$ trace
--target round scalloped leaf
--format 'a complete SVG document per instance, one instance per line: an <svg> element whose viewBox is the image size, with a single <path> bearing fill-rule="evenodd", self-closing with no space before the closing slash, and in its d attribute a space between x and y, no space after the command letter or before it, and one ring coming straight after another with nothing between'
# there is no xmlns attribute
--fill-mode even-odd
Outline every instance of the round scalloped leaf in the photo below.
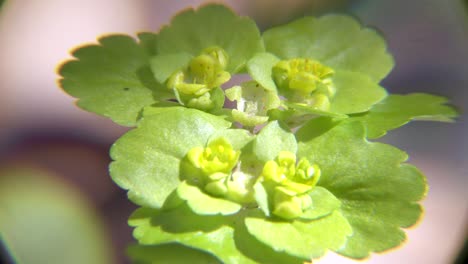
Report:
<svg viewBox="0 0 468 264"><path fill-rule="evenodd" d="M457 116L457 111L452 107L447 105L448 100L444 97L420 93L415 93L406 95L390 95L381 102L373 106L368 112L363 115L355 116L350 120L359 120L363 122L367 129L367 134L368 138L378 138L386 134L387 131L397 128L413 120L439 121L442 122L453 122L453 118Z"/></svg>
<svg viewBox="0 0 468 264"><path fill-rule="evenodd" d="M143 34L141 43L137 43L134 39L128 36L118 35L104 37L99 39L99 45L90 45L79 48L72 53L76 60L69 61L60 67L59 72L61 76L60 85L65 91L74 97L78 98L77 105L81 108L110 118L116 123L127 126L134 126L138 120L140 112L144 107L172 96L167 89L156 82L149 66L149 59L152 54L151 48L155 43L155 36L150 34Z"/></svg>
<svg viewBox="0 0 468 264"><path fill-rule="evenodd" d="M173 107L163 111L146 116L140 121L137 128L130 131L115 142L111 149L111 156L114 161L110 164L110 172L113 179L120 187L129 190L129 198L137 204L157 208L161 207L167 197L179 184L179 167L182 159L191 148L204 146L210 137L215 131L229 127L230 123L220 118L198 110L179 107Z"/></svg>
<svg viewBox="0 0 468 264"><path fill-rule="evenodd" d="M185 264L189 263L198 264L221 264L221 262L211 255L201 251L175 243L171 243L169 244L164 244L155 246L151 245L132 245L127 248L127 253L134 263L139 264L158 264L156 263Z"/></svg>
<svg viewBox="0 0 468 264"><path fill-rule="evenodd" d="M192 9L187 10L174 17L170 24L162 29L158 36L158 50L160 54L186 52L194 56L198 56L203 49L210 47L217 46L224 49L229 54L229 60L227 68L228 72L239 72L244 68L246 61L252 57L255 53L264 51L263 43L258 29L254 21L248 18L236 16L231 10L221 5L208 5L202 7L195 11Z"/></svg>
<svg viewBox="0 0 468 264"><path fill-rule="evenodd" d="M177 189L178 196L182 199L186 201L188 206L196 213L202 215L216 215L214 214L228 215L233 214L237 212L241 209L241 205L222 198L217 198L207 194L201 191L199 187L190 185L185 182L180 183Z"/></svg>
<svg viewBox="0 0 468 264"><path fill-rule="evenodd" d="M334 211L333 213L325 217L316 220L303 222L298 220L291 222L270 220L259 218L246 218L245 222L248 230L251 234L264 243L270 246L276 251L283 252L305 259L317 258L323 256L327 249L337 250L346 242L346 238L353 232L346 219L338 211Z"/></svg>
<svg viewBox="0 0 468 264"><path fill-rule="evenodd" d="M290 131L286 131L290 129L283 128L278 121L272 121L261 130L257 136L254 142L253 150L258 159L265 162L270 160L274 160L278 155L282 151L288 151L296 154L297 149L297 145L295 137Z"/></svg>
<svg viewBox="0 0 468 264"><path fill-rule="evenodd" d="M263 36L265 44L266 50L278 56L283 59L300 58L310 58L318 61L337 70L338 69L360 72L369 76L377 82L384 78L391 70L394 65L394 61L391 55L387 52L387 48L384 40L379 33L372 29L366 28L362 28L359 22L349 16L339 15L327 15L319 18L309 17L303 18L283 26L276 27L266 31Z"/></svg>
<svg viewBox="0 0 468 264"><path fill-rule="evenodd" d="M171 243L179 243L184 245L211 253L224 263L235 264L250 264L261 263L265 264L276 263L301 264L306 260L297 258L281 252L277 252L259 241L249 234L244 224L244 217L239 214L228 216L215 215L213 216L201 216L194 213L185 205L183 205L171 211L160 211L143 208L137 210L131 217L129 221L130 225L136 227L133 234L140 244L147 245L155 245ZM247 210L242 215L258 215L258 210Z"/></svg>
<svg viewBox="0 0 468 264"><path fill-rule="evenodd" d="M353 233L343 248L336 251L339 253L354 258L365 258L372 252L380 252L400 245L405 238L405 233L400 229L415 224L421 215L422 209L418 202L424 197L427 187L424 176L413 166L403 163L407 158L406 153L394 147L380 143L371 143L365 140L365 130L360 122L346 122L335 126L330 126L328 131L323 131L320 136L310 137L303 131L297 135L299 146L298 152L300 156L304 156L320 166L322 173L318 185L324 187L340 200L341 204L340 210L352 227ZM313 125L306 128L313 129Z"/></svg>

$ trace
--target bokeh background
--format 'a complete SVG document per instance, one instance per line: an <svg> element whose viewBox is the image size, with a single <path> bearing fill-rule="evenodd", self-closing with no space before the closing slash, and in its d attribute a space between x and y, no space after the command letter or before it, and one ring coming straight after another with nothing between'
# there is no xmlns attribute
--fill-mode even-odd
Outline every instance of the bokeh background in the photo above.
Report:
<svg viewBox="0 0 468 264"><path fill-rule="evenodd" d="M57 86L57 66L70 57L69 51L76 46L94 42L98 36L117 33L135 34L142 31L157 31L182 9L198 6L209 1L179 1L83 0L79 1L47 0L6 0L0 8L0 237L4 244L0 254L7 259L6 246L23 263L130 263L125 256L125 246L133 242L130 229L126 223L128 217L136 207L126 200L126 194L111 182L107 169L109 161L108 151L112 143L127 130L103 118L79 109L74 104L74 100ZM419 225L408 230L408 240L402 247L382 254L373 254L367 263L453 263L460 252L467 237L468 139L468 130L466 109L468 105L468 1L456 0L289 0L221 1L241 14L251 16L263 30L304 15L318 15L332 12L347 13L357 17L365 24L379 29L387 39L390 52L395 56L396 68L382 83L391 93L427 92L447 96L463 113L455 124L424 122L415 122L388 134L383 140L399 147L408 152L411 161L426 174L430 187L429 195L424 201L426 215ZM335 254L330 253L314 263L356 263Z"/></svg>

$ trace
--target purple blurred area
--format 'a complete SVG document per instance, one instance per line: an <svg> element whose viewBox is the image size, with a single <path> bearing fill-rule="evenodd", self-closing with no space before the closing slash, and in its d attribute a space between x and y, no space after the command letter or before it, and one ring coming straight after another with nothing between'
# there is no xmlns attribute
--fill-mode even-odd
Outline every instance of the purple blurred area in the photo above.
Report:
<svg viewBox="0 0 468 264"><path fill-rule="evenodd" d="M70 59L69 51L77 46L94 42L98 36L114 33L126 33L132 35L144 31L158 31L161 26L168 23L174 14L190 6L196 6L208 1L171 1L87 0L77 1L41 0L7 1L0 12L0 166L37 166L55 173L79 189L106 223L118 263L128 263L124 253L126 245L132 242L131 230L127 225L127 218L136 207L127 200L125 191L121 190L111 181L107 168L110 161L108 154L111 144L127 130L102 117L84 111L74 106L74 100L58 87L56 69L65 60ZM425 202L426 214L421 223L408 231L408 240L403 247L384 254L373 254L368 263L452 263L466 238L467 227L468 147L468 129L466 116L468 81L468 9L461 1L418 0L368 1L325 0L255 1L222 1L241 14L251 16L264 29L304 15L332 12L345 12L356 16L365 24L378 28L388 41L389 49L395 56L396 67L382 84L392 93L426 92L447 96L461 110L462 116L455 124L437 123L413 123L386 136L383 140L399 147L408 152L411 161L426 174L431 189ZM314 263L354 263L354 261L330 253Z"/></svg>

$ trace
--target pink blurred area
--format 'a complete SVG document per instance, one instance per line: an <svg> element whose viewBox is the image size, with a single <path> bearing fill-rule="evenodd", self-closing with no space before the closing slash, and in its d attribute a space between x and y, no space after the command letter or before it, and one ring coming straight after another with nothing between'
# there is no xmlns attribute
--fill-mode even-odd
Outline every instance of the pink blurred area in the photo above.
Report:
<svg viewBox="0 0 468 264"><path fill-rule="evenodd" d="M74 105L75 99L64 93L58 86L56 69L63 61L71 59L69 52L76 46L95 42L98 36L116 33L124 33L135 36L137 32L157 30L179 11L190 6L196 6L209 1L156 1L104 0L98 1L19 0L6 2L0 13L0 165L38 166L54 172L75 186L92 201L92 205L105 222L119 263L127 263L124 252L126 245L132 242L131 230L126 223L129 215L135 207L126 198L125 192L121 190L111 181L107 168L109 162L108 151L111 144L127 130L102 117L83 111ZM454 14L450 13L452 9L431 4L432 10L426 6L421 14L408 14L404 1L397 1L393 9L387 9L387 5L369 1L243 1L223 1L241 14L251 15L264 27L286 21L292 16L301 15L301 10L335 10L352 12L365 22L380 28L388 39L397 62L395 76L384 81L388 86L397 87L411 84L413 90L407 91L433 92L454 98L457 105L466 107L467 71L468 26L461 5L453 4ZM427 175L431 189L425 202L426 214L421 224L408 230L408 240L402 247L384 254L373 254L367 263L452 263L466 238L467 208L466 194L467 180L466 118L462 117L459 124L417 125L390 136L388 141L408 151L412 162ZM332 253L313 263L356 263ZM431 43L433 26L450 35L444 40L455 43ZM435 84L440 85L438 89L424 82L433 71L440 75ZM415 129L427 129L433 135L420 135ZM443 63L439 52L452 52ZM463 24L461 31L450 28L452 24ZM409 76L424 75L422 83ZM451 66L461 72L454 75ZM448 47L452 51L440 51ZM416 1L422 6L426 2Z"/></svg>

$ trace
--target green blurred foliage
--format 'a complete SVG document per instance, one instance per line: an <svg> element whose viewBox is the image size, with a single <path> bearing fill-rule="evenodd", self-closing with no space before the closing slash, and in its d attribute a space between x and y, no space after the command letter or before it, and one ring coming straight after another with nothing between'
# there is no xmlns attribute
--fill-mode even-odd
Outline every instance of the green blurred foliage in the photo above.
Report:
<svg viewBox="0 0 468 264"><path fill-rule="evenodd" d="M58 263L79 264L83 263L92 264L100 264L113 263L109 241L106 236L104 225L95 213L86 199L72 187L49 175L43 171L27 168L10 168L0 171L0 234L10 253L17 263L30 264L53 264Z"/></svg>

